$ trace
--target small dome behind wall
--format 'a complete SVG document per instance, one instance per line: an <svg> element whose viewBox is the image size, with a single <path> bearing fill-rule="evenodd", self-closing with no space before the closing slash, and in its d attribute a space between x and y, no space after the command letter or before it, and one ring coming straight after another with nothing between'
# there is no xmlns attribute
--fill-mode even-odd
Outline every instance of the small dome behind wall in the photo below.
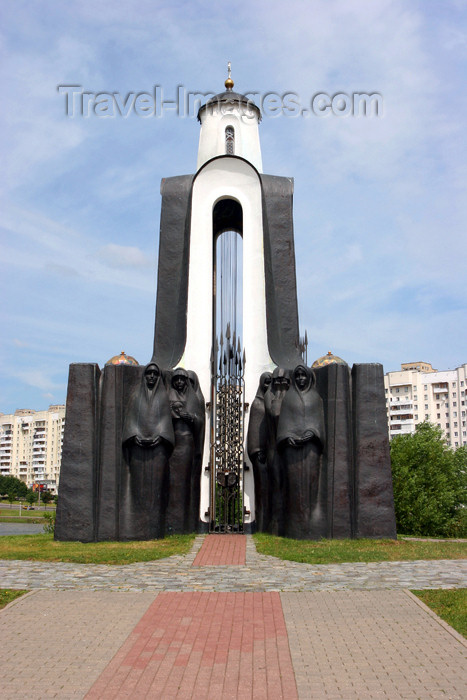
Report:
<svg viewBox="0 0 467 700"><path fill-rule="evenodd" d="M120 355L114 356L105 363L105 365L127 365L138 366L139 364L135 358L131 356L126 355L124 351L121 351Z"/></svg>
<svg viewBox="0 0 467 700"><path fill-rule="evenodd" d="M327 354L319 358L312 364L312 368L316 368L325 366L329 364L338 364L347 365L347 363L341 358L335 355L329 350Z"/></svg>

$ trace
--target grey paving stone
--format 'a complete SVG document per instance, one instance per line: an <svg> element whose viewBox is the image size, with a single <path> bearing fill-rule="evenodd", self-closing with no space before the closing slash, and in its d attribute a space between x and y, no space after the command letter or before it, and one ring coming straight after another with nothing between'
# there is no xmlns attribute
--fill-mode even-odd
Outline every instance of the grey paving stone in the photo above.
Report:
<svg viewBox="0 0 467 700"><path fill-rule="evenodd" d="M192 563L203 540L202 536L196 538L193 550L187 556L174 556L164 560L120 566L74 564L24 561L0 561L0 586L33 589L41 588L95 590L150 591L170 590L249 591L290 591L383 589L402 588L450 588L467 587L467 560L455 560L312 565L284 561L257 553L252 537L247 537L247 551L246 566L202 567L193 567Z"/></svg>
<svg viewBox="0 0 467 700"><path fill-rule="evenodd" d="M130 593L95 591L61 591L41 590L20 599L0 612L0 635L2 650L0 657L0 695L4 700L22 698L30 700L41 700L45 698L82 698L112 658L154 599L154 593Z"/></svg>
<svg viewBox="0 0 467 700"><path fill-rule="evenodd" d="M467 697L467 642L406 591L398 590L365 591L282 593L281 597L288 633L299 697L306 699L317 697L357 699L382 697L407 699L441 697L462 700Z"/></svg>

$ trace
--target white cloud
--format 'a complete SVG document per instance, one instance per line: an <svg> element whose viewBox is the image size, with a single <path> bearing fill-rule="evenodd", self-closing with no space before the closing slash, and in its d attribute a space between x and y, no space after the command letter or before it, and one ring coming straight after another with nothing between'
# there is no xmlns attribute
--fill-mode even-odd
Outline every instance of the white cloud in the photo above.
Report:
<svg viewBox="0 0 467 700"><path fill-rule="evenodd" d="M97 247L96 242L91 237L31 210L22 210L15 207L10 207L4 211L4 226L8 233L9 241L4 260L8 260L9 265L25 271L29 268L42 269L60 277L83 277L91 284L101 283L123 288L128 287L149 292L153 291L154 275L152 256L136 247L113 244ZM117 267L127 270L117 277L108 269ZM147 273L141 273L147 267ZM136 275L135 269L139 270Z"/></svg>
<svg viewBox="0 0 467 700"><path fill-rule="evenodd" d="M30 367L24 370L17 371L12 374L25 384L31 387L37 388L43 391L53 392L58 390L62 391L67 386L53 379L53 371L42 369L35 367Z"/></svg>
<svg viewBox="0 0 467 700"><path fill-rule="evenodd" d="M108 244L97 251L97 257L105 264L112 268L136 268L147 267L153 263L139 248L130 246L122 246L114 244Z"/></svg>

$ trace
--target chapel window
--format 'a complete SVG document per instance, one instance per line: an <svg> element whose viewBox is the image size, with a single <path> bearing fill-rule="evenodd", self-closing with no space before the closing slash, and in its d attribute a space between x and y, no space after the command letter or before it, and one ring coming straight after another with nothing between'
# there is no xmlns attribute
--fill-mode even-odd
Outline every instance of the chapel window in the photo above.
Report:
<svg viewBox="0 0 467 700"><path fill-rule="evenodd" d="M228 126L225 130L225 147L227 155L234 155L235 151L235 136L234 127Z"/></svg>

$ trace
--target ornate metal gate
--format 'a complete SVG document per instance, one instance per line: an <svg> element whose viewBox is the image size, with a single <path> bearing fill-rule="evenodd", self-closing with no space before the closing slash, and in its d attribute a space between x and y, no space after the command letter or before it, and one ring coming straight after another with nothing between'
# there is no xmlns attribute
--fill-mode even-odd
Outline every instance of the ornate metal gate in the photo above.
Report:
<svg viewBox="0 0 467 700"><path fill-rule="evenodd" d="M243 531L243 462L244 420L244 374L245 354L242 350L240 340L230 334L230 325L227 325L225 337L221 334L219 341L216 339L212 354L211 439L211 483L210 528L212 532L234 533Z"/></svg>

